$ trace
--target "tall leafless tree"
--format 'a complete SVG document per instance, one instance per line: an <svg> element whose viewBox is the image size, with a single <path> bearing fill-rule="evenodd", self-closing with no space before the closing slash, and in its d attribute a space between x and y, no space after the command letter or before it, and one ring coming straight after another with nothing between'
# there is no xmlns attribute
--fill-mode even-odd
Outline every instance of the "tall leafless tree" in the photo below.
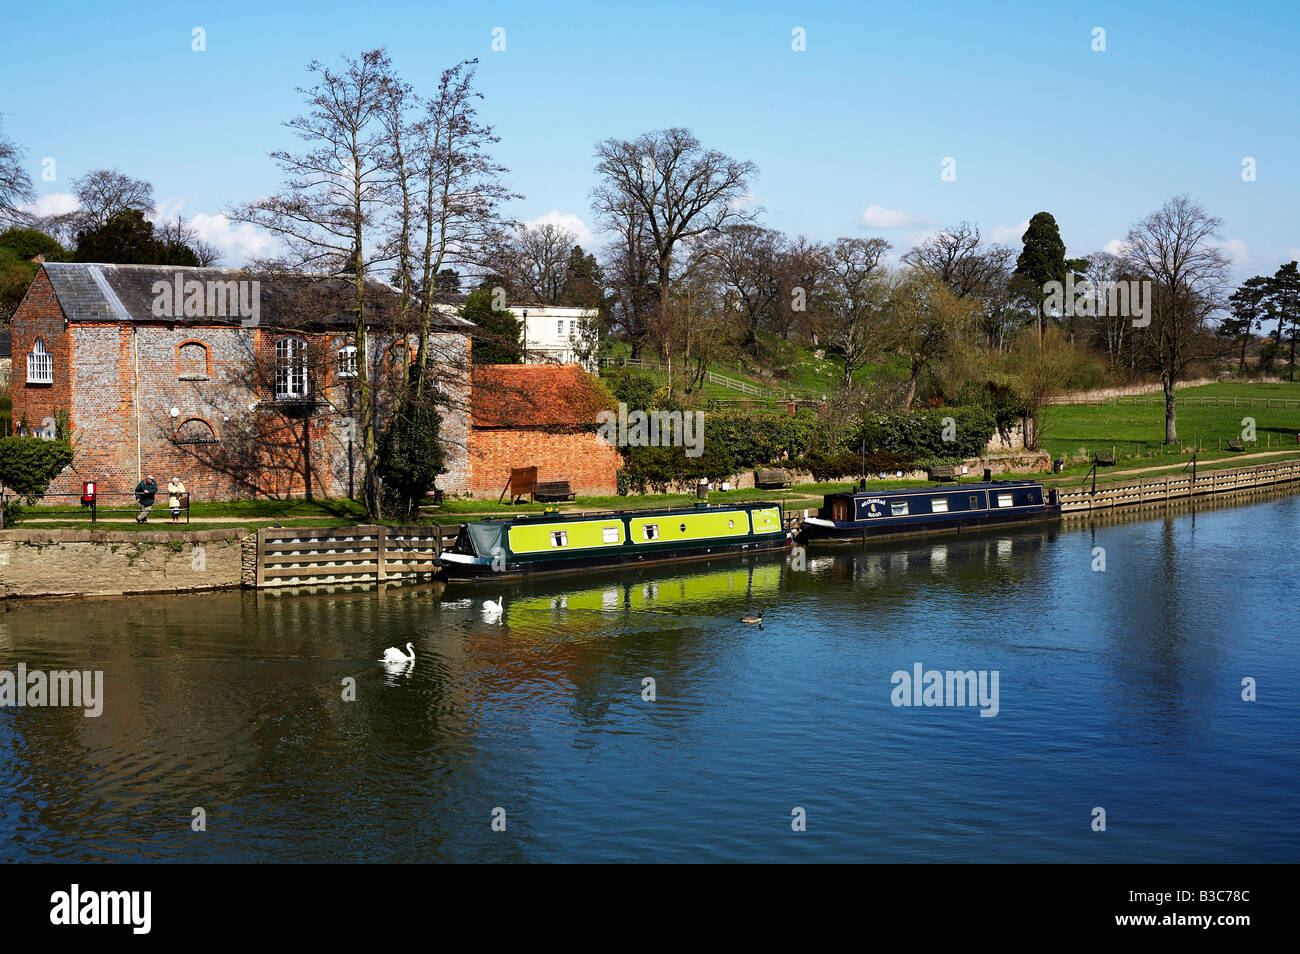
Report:
<svg viewBox="0 0 1300 954"><path fill-rule="evenodd" d="M31 218L19 207L35 198L32 179L21 163L26 151L8 139L0 125L0 223L17 224L25 224Z"/></svg>
<svg viewBox="0 0 1300 954"><path fill-rule="evenodd" d="M288 250L287 267L349 278L351 284L357 369L357 433L362 453L364 498L367 514L377 520L381 513L375 472L377 444L371 363L367 354L366 277L373 267L391 259L391 247L382 241L381 227L385 214L386 185L391 179L388 136L382 118L391 79L391 61L382 48L347 58L339 71L313 60L308 69L317 79L314 86L302 90L309 111L285 123L306 145L303 152L276 151L270 154L285 175L283 191L231 210L231 218L260 226L280 238Z"/></svg>
<svg viewBox="0 0 1300 954"><path fill-rule="evenodd" d="M77 231L102 228L114 215L126 210L138 211L147 217L153 214L155 205L152 185L148 181L132 178L115 168L91 170L71 182L71 191L78 201L79 209L72 214Z"/></svg>
<svg viewBox="0 0 1300 954"><path fill-rule="evenodd" d="M630 261L648 249L653 251L656 306L665 313L670 307L673 281L689 272L681 261L683 245L715 235L728 225L752 221L759 210L745 207L750 180L758 173L753 162L736 160L715 149L706 149L688 129L673 128L645 133L633 140L608 139L596 145L597 173L601 180L592 193L594 210L607 227L628 242L627 254ZM636 329L631 332L634 357L642 344Z"/></svg>
<svg viewBox="0 0 1300 954"><path fill-rule="evenodd" d="M1223 305L1229 262L1218 246L1222 223L1186 194L1172 198L1132 227L1127 234L1126 264L1130 271L1151 281L1149 325L1138 329L1136 344L1148 368L1159 374L1165 397L1165 444L1177 443L1175 386L1192 363L1213 356L1218 350L1207 324L1211 315Z"/></svg>
<svg viewBox="0 0 1300 954"><path fill-rule="evenodd" d="M752 353L757 350L759 328L766 323L773 323L772 318L780 303L783 290L782 256L784 252L784 238L779 232L747 223L725 226L706 244L707 252L716 263L716 270L724 285L724 292L729 308L741 321L740 348Z"/></svg>
<svg viewBox="0 0 1300 954"><path fill-rule="evenodd" d="M824 278L817 302L823 316L827 344L839 351L844 361L843 387L850 388L854 371L880 352L886 340L885 308L888 297L888 285L880 281L885 273L880 261L890 247L884 239L878 239L839 238L822 252Z"/></svg>

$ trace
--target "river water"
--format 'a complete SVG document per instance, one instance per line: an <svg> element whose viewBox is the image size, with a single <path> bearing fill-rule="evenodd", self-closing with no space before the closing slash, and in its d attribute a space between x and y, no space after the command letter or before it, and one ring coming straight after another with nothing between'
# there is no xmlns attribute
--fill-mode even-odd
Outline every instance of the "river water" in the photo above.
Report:
<svg viewBox="0 0 1300 954"><path fill-rule="evenodd" d="M0 860L357 861L758 860L1298 862L1300 663L1295 587L1300 495L1185 510L1131 513L1100 523L813 548L790 555L480 587L413 586L366 590L30 601L0 603L0 670L102 670L104 702L98 718L72 708L0 707ZM894 705L915 667L986 673L984 705ZM376 661L385 647L415 644L414 665L388 668ZM499 619L482 612L487 597L505 601ZM739 619L762 608L762 629Z"/></svg>

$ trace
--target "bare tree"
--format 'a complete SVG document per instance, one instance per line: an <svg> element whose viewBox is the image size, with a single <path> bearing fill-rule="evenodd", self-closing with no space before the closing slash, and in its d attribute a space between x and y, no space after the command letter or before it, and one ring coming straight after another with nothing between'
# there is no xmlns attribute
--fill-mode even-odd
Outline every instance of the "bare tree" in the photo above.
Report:
<svg viewBox="0 0 1300 954"><path fill-rule="evenodd" d="M559 304L564 288L570 254L576 245L576 235L552 223L547 223L539 226L524 226L517 231L514 239L517 267L522 283L538 303Z"/></svg>
<svg viewBox="0 0 1300 954"><path fill-rule="evenodd" d="M892 291L890 303L891 337L898 350L909 361L909 379L903 410L910 410L915 398L920 377L940 360L949 355L971 323L976 304L970 299L961 299L934 274L925 269L913 268L899 276Z"/></svg>
<svg viewBox="0 0 1300 954"><path fill-rule="evenodd" d="M413 130L412 173L418 183L420 202L415 211L411 260L420 266L418 286L420 309L416 394L422 394L428 377L430 330L441 299L438 277L448 263L467 264L482 260L485 246L504 228L498 208L503 202L520 197L500 182L507 169L493 160L489 151L499 140L492 127L479 121L475 104L483 95L473 89L476 60L470 59L442 71L436 95L424 102L423 117Z"/></svg>
<svg viewBox="0 0 1300 954"><path fill-rule="evenodd" d="M1126 264L1131 271L1151 281L1149 325L1141 329L1136 343L1147 366L1160 375L1166 401L1165 444L1177 443L1175 386L1192 363L1218 353L1207 323L1211 314L1222 307L1229 262L1217 245L1223 222L1209 214L1187 194L1174 197L1133 226L1127 234Z"/></svg>
<svg viewBox="0 0 1300 954"><path fill-rule="evenodd" d="M32 180L21 163L26 151L6 138L0 126L0 222L15 224L28 222L30 217L18 207L24 203L32 201L35 196Z"/></svg>
<svg viewBox="0 0 1300 954"><path fill-rule="evenodd" d="M1106 351L1110 370L1115 372L1132 328L1132 316L1102 305L1108 288L1124 276L1124 260L1108 252L1100 251L1086 256L1087 267L1083 274L1093 288L1090 294L1093 304L1096 337Z"/></svg>
<svg viewBox="0 0 1300 954"><path fill-rule="evenodd" d="M780 255L781 293L774 312L775 329L783 340L789 340L791 333L800 334L816 345L820 332L819 313L809 307L817 298L824 275L824 248L800 235L792 241L787 241Z"/></svg>
<svg viewBox="0 0 1300 954"><path fill-rule="evenodd" d="M115 168L92 170L74 180L71 185L71 190L78 200L79 210L74 215L77 231L102 228L114 215L126 210L138 211L147 217L154 212L153 186L146 181L132 178Z"/></svg>
<svg viewBox="0 0 1300 954"><path fill-rule="evenodd" d="M784 237L777 231L746 223L726 226L707 243L707 252L717 264L717 273L722 281L728 306L740 318L742 330L739 347L752 353L757 350L759 326L770 322L780 302L783 289L782 256L784 249Z"/></svg>
<svg viewBox="0 0 1300 954"><path fill-rule="evenodd" d="M990 284L999 280L1010 264L1014 252L1004 246L983 246L978 225L963 221L956 227L932 236L902 256L902 263L929 271L941 281L959 298L983 295Z"/></svg>
<svg viewBox="0 0 1300 954"><path fill-rule="evenodd" d="M196 230L178 215L171 219L165 220L155 226L155 237L171 250L184 245L194 252L200 267L207 267L215 265L220 261L222 254L216 247L200 239Z"/></svg>
<svg viewBox="0 0 1300 954"><path fill-rule="evenodd" d="M612 322L623 330L632 346L632 358L637 358L653 324L658 301L656 286L656 257L643 217L630 213L619 224L619 238L603 249L604 269L612 292L610 306Z"/></svg>
<svg viewBox="0 0 1300 954"><path fill-rule="evenodd" d="M673 280L688 273L677 260L683 243L717 234L724 226L754 220L758 210L742 207L750 181L758 172L753 162L732 159L719 151L705 148L688 129L674 128L644 134L633 140L608 139L596 145L597 171L602 180L592 193L595 211L605 224L628 242L629 260L650 249L653 253L656 304L661 311L669 310ZM641 343L634 331L631 339L635 356Z"/></svg>
<svg viewBox="0 0 1300 954"><path fill-rule="evenodd" d="M881 258L890 247L884 239L840 238L822 252L824 281L817 300L825 325L827 343L841 353L844 361L843 387L851 387L853 372L881 351L886 339L885 307L889 293L880 264Z"/></svg>
<svg viewBox="0 0 1300 954"><path fill-rule="evenodd" d="M308 69L319 78L313 87L301 90L309 111L284 124L307 144L303 152L276 151L270 154L285 175L283 191L237 208L230 213L233 219L252 223L280 237L288 250L288 267L347 277L351 283L357 369L357 433L362 451L364 497L367 513L373 520L380 516L379 490L375 478L377 447L371 364L367 356L366 276L372 268L391 258L391 248L382 242L379 226L385 211L386 184L390 181L389 140L382 118L391 78L391 63L383 49L374 49L356 58L346 57L340 72L313 60Z"/></svg>

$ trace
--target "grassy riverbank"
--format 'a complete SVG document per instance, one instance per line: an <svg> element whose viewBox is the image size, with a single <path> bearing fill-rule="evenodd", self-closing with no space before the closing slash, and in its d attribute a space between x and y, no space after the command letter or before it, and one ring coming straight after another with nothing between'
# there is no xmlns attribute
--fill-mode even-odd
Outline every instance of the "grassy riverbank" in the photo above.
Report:
<svg viewBox="0 0 1300 954"><path fill-rule="evenodd" d="M1078 485L1090 470L1093 454L1117 453L1116 466L1097 469L1098 484L1178 472L1188 466L1195 441L1200 471L1249 466L1300 457L1300 383L1229 383L1180 389L1178 415L1179 445L1163 446L1164 404L1159 393L1090 404L1051 406L1044 411L1043 447L1050 455L1067 459L1061 475L1002 474L994 479L1003 480L1037 476L1056 486ZM363 509L357 501L342 499L310 500L256 500L194 503L189 523L175 529L257 529L270 526L313 527L366 523ZM750 489L711 493L712 504L776 500L799 510L819 504L822 494L851 488L853 480L800 485L779 492ZM429 511L422 522L447 525L513 513L542 512L549 504L529 503L511 507L496 501L448 498L441 508ZM560 507L565 511L635 509L688 504L696 499L692 494L657 494L653 495L581 497ZM18 527L74 529L90 529L89 512L77 506L29 507ZM165 507L157 507L149 524L136 524L131 513L102 514L94 529L158 531L172 529ZM1227 451L1227 441L1240 438L1247 418L1254 422L1256 440L1242 452ZM872 481L866 487L877 490L926 485L924 481ZM975 470L960 482L975 482L982 476Z"/></svg>

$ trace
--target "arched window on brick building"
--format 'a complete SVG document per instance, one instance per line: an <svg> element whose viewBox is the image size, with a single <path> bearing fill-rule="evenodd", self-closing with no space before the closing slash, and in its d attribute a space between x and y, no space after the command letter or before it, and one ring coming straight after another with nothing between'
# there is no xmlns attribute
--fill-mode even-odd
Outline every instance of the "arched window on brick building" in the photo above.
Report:
<svg viewBox="0 0 1300 954"><path fill-rule="evenodd" d="M307 361L307 344L304 339L296 337L284 337L275 341L275 399L280 400L295 400L305 398L308 392Z"/></svg>
<svg viewBox="0 0 1300 954"><path fill-rule="evenodd" d="M209 365L209 352L207 346L197 341L187 341L178 347L177 360L177 372L179 380L208 380L210 376Z"/></svg>
<svg viewBox="0 0 1300 954"><path fill-rule="evenodd" d="M218 439L209 423L201 418L191 418L182 422L177 428L172 441L176 444L198 444L217 443Z"/></svg>

